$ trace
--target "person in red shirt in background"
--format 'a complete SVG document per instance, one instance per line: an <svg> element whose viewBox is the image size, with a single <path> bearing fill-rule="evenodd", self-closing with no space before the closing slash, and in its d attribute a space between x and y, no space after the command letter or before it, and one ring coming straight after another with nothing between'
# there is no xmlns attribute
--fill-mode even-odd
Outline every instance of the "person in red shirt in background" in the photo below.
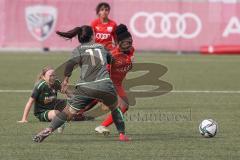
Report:
<svg viewBox="0 0 240 160"><path fill-rule="evenodd" d="M134 55L134 49L132 45L133 40L131 35L126 26L122 24L121 24L116 27L117 48L116 46L111 52L113 58L113 62L112 63L109 67L111 80L112 80L117 92L119 101L119 105L123 114L124 113L128 110L129 105L128 104L128 99L123 86L122 83L128 72L128 71L132 69L132 63ZM95 130L98 133L107 134L111 133L107 127L111 125L113 122L112 116L108 114L108 117L102 122L100 126L96 127Z"/></svg>
<svg viewBox="0 0 240 160"><path fill-rule="evenodd" d="M102 2L98 4L96 8L96 13L98 16L99 17L91 22L91 26L94 32L94 38L95 42L101 44L109 51L113 50L116 46L116 29L117 25L116 22L115 22L108 17L111 9L109 4L105 2ZM95 106L98 102L99 101L95 100L88 106L74 117L73 118L74 121L79 121L90 120L94 119L91 117L83 116L83 113L89 110Z"/></svg>
<svg viewBox="0 0 240 160"><path fill-rule="evenodd" d="M115 31L116 29L117 23L112 20L108 18L110 11L110 6L109 4L105 2L102 2L98 4L96 8L96 13L98 16L98 18L93 21L92 21L91 25L93 29L94 32L95 42L104 45L106 49L111 50L115 47L116 39Z"/></svg>

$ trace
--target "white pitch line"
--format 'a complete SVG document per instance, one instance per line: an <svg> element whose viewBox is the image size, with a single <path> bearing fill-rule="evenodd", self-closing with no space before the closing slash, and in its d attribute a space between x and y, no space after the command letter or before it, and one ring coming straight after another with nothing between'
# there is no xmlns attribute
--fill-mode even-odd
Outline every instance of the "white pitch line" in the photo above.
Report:
<svg viewBox="0 0 240 160"><path fill-rule="evenodd" d="M233 94L240 93L240 91L236 91L226 90L219 90L217 91L218 90L213 91L209 90L201 90L203 91L197 90L199 91L195 90L181 90L183 91L179 90L180 91L176 90L174 90L170 92L177 93L228 93Z"/></svg>
<svg viewBox="0 0 240 160"><path fill-rule="evenodd" d="M28 93L32 91L33 90L0 90L0 93Z"/></svg>
<svg viewBox="0 0 240 160"><path fill-rule="evenodd" d="M236 90L235 91L233 90L173 90L169 92L174 93L210 93L225 94L240 94L240 91ZM32 92L32 90L0 90L0 93L28 93ZM159 93L157 92L161 93L159 92L165 93L170 91L159 91L143 90L131 90L131 92L154 92Z"/></svg>
<svg viewBox="0 0 240 160"><path fill-rule="evenodd" d="M240 93L240 91L226 90L173 90L169 92L174 93L218 93L223 94L221 93L228 94L236 94ZM156 92L156 93L160 92L165 93L170 91L159 91L143 90L130 90L133 92Z"/></svg>

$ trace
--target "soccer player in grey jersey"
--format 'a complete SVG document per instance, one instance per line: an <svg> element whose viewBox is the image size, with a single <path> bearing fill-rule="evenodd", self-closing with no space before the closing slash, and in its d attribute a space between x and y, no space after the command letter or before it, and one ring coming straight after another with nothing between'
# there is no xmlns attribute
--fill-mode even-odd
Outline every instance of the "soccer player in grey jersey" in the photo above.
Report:
<svg viewBox="0 0 240 160"><path fill-rule="evenodd" d="M109 53L105 50L103 46L99 44L93 43L93 29L89 26L83 26L81 27L77 27L67 32L57 32L57 34L64 38L71 39L76 36L81 44L74 49L71 59L67 62L64 73L65 78L62 83L62 92L64 93L67 89L69 79L75 66L77 65L81 68L80 81L76 85L76 89L72 97L67 101L67 105L63 111L61 112L53 119L48 128L46 128L37 134L33 139L36 142L41 142L66 121L71 120L74 115L80 110L88 105L95 99L100 101L107 106L108 106L111 111L112 117L117 129L119 133L119 141L128 141L129 139L125 134L125 125L123 116L121 111L117 105L117 94L113 84L109 77L106 65L111 62L111 58Z"/></svg>

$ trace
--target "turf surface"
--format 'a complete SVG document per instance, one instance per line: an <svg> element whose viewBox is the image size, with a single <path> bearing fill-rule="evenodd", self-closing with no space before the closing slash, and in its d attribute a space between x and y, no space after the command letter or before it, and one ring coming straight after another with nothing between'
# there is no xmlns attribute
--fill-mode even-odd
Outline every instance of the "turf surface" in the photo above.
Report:
<svg viewBox="0 0 240 160"><path fill-rule="evenodd" d="M117 134L114 126L110 127L111 131L111 135L107 137L95 134L93 130L100 123L101 117L94 121L82 122L74 122L68 123L64 134L55 134L44 141L44 143L38 144L32 142L32 136L41 129L47 126L47 123L40 123L31 113L28 124L18 124L16 121L21 119L23 109L30 93L15 93L14 90L31 90L36 76L42 67L49 64L56 67L70 56L66 53L50 53L31 54L23 53L2 53L0 56L0 73L1 77L0 84L1 95L0 104L1 108L0 115L0 160L13 160L17 159L28 160L47 160L82 159L93 160L108 159L115 160L133 159L144 160L148 159L165 160L231 160L240 159L240 129L239 125L240 109L240 97L239 92L234 91L240 91L240 78L239 74L240 62L240 57L236 56L202 56L194 54L190 55L157 54L145 53L136 53L136 63L158 63L163 65L169 69L160 79L166 81L173 85L173 92L156 97L146 98L137 98L137 102L135 106L131 107L126 117L127 133L132 138L132 142L122 143L117 141ZM219 131L216 137L208 139L202 138L198 131L198 126L201 120L207 118L211 118L217 121L219 125ZM8 92L5 90L13 90Z"/></svg>

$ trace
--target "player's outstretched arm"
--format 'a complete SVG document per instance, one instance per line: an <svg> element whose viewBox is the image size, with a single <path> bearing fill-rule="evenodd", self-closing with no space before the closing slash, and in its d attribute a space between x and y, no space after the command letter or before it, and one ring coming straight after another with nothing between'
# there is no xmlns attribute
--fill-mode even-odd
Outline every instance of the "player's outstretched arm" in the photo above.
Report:
<svg viewBox="0 0 240 160"><path fill-rule="evenodd" d="M30 97L24 109L24 112L21 120L17 122L20 123L25 123L29 121L27 121L30 110L35 100L34 98Z"/></svg>
<svg viewBox="0 0 240 160"><path fill-rule="evenodd" d="M67 94L67 90L69 81L69 77L67 76L66 75L61 85L61 92L65 94Z"/></svg>

